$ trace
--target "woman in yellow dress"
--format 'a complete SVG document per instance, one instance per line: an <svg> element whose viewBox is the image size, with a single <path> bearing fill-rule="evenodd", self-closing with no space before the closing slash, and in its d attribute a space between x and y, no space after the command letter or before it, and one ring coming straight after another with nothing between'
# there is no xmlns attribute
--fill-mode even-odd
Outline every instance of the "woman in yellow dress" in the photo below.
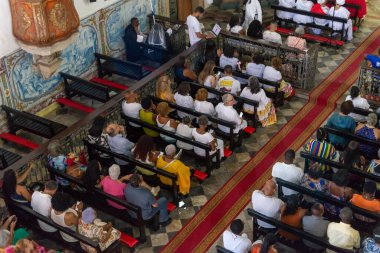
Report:
<svg viewBox="0 0 380 253"><path fill-rule="evenodd" d="M168 172L177 175L177 183L179 186L179 193L184 196L188 195L190 188L190 177L191 175L190 168L182 163L181 161L177 160L175 156L176 154L176 147L171 144L165 147L165 155L159 156L156 165L157 168ZM163 184L170 185L172 184L170 179L166 177L159 175L160 179Z"/></svg>

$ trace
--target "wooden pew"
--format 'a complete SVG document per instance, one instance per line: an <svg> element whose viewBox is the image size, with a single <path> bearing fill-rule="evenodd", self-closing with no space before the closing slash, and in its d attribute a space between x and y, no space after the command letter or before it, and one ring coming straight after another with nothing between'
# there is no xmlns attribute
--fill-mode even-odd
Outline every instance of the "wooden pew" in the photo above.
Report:
<svg viewBox="0 0 380 253"><path fill-rule="evenodd" d="M275 106L278 107L283 105L284 103L284 93L283 91L279 91L280 86L280 82L274 82L261 78L256 78L258 79L260 84L271 86L275 89L275 93L269 92L267 91L263 88L267 96L272 99ZM237 78L240 82L241 79L246 80L245 85L242 85L242 89L243 91L243 87L247 86L248 80L250 76L250 75L244 73L236 72L238 71L233 71L233 76ZM214 69L215 73L219 72L223 73L224 69L220 67L215 67Z"/></svg>
<svg viewBox="0 0 380 253"><path fill-rule="evenodd" d="M140 48L140 52L142 52L141 58L137 63L142 65L147 69L152 71L160 66L165 63L168 59L169 54L168 50L165 49L159 46L152 45L145 43L138 43L138 44Z"/></svg>
<svg viewBox="0 0 380 253"><path fill-rule="evenodd" d="M352 209L354 213L356 213L362 215L371 219L380 220L380 214L377 214L358 207L350 203L349 201L347 202L342 201L318 191L313 191L300 185L296 184L277 178L276 177L276 182L278 186L279 192L279 196L283 196L282 189L282 187L288 188L292 190L296 191L303 195L307 195L313 198L320 200L321 203L326 203L332 204L336 206L343 207L348 207Z"/></svg>
<svg viewBox="0 0 380 253"><path fill-rule="evenodd" d="M21 159L21 156L17 154L11 152L2 148L0 148L0 171L1 171L5 169L9 166L16 162L17 160Z"/></svg>
<svg viewBox="0 0 380 253"><path fill-rule="evenodd" d="M211 115L200 113L192 109L186 108L182 106L177 105L177 104L165 101L153 96L150 96L151 100L155 103L164 102L168 103L169 107L176 110L198 117L202 115L206 115L209 121L213 123L220 124L229 128L230 130L229 134L223 134L222 137L227 139L229 140L231 145L231 149L233 149L236 145L235 140L235 136L238 135L234 133L235 125L234 123L219 119L218 118ZM216 134L221 134L221 131L216 131Z"/></svg>
<svg viewBox="0 0 380 253"><path fill-rule="evenodd" d="M17 131L21 129L43 137L49 139L62 131L68 127L61 124L38 116L24 111L19 111L4 105L2 105L1 108L6 113L7 121L10 131L10 133L15 135Z"/></svg>
<svg viewBox="0 0 380 253"><path fill-rule="evenodd" d="M151 73L151 71L146 69L140 64L134 63L135 62L124 61L106 55L98 54L100 53L95 53L98 71L98 77L102 78L106 75L110 76L113 74L115 74L136 80L140 80L144 77Z"/></svg>
<svg viewBox="0 0 380 253"><path fill-rule="evenodd" d="M116 153L108 149L96 144L92 144L87 141L88 140L82 140L85 145L90 159L96 158L98 153L95 151L99 151L101 152L110 155L111 157L120 159L133 164L140 167L153 172L159 175L165 176L165 177L170 179L172 184L171 189L173 197L173 201L177 206L178 204L178 187L176 183L177 181L177 177L176 175L150 165L141 162L129 157L128 156Z"/></svg>
<svg viewBox="0 0 380 253"><path fill-rule="evenodd" d="M349 172L353 174L358 175L367 179L380 183L380 176L377 176L361 170L350 168L345 168L343 164L341 163L325 159L311 154L303 151L300 154L302 158L305 158L305 170L306 168L306 160L311 160L320 163L339 169L345 169L349 171ZM357 189L360 191L363 189Z"/></svg>
<svg viewBox="0 0 380 253"><path fill-rule="evenodd" d="M81 242L91 246L97 249L97 252L103 252L107 253L116 252L121 252L121 244L119 240L110 245L105 251L101 251L99 247L98 243L68 228L59 225L54 222L50 219L36 212L29 207L24 205L12 202L8 206L17 216L20 220L23 225L44 236L55 242L57 242L61 245L63 245L66 249L70 249L74 252L85 252L80 246L79 242L71 243L67 242L62 238L58 231L60 231L65 233L76 239ZM47 224L59 230L56 232L51 233L43 231L39 226L37 222L37 219L42 221Z"/></svg>
<svg viewBox="0 0 380 253"><path fill-rule="evenodd" d="M343 18L336 17L314 13L308 11L300 10L293 8L289 8L278 5L271 5L271 8L274 9L274 16L275 20L279 20L281 26L281 22L298 24L292 20L280 19L277 15L277 10L284 11L297 14L300 14L311 17L336 22L342 23L342 30L338 31L335 31L331 28L327 26L323 26L317 25L313 23L303 24L302 25L307 27L316 28L326 31L330 32L330 37L325 37L317 35L311 34L304 34L302 37L307 40L314 41L331 45L337 46L343 46L344 44L347 24L348 20ZM291 35L294 31L280 27L277 31L278 32L285 35ZM340 40L331 39L334 32L338 32L341 36Z"/></svg>
<svg viewBox="0 0 380 253"><path fill-rule="evenodd" d="M266 234L266 232L260 228L258 227L257 222L258 219L274 226L281 229L294 234L302 238L302 239L306 239L311 242L315 243L332 250L342 253L355 253L354 251L340 248L335 246L331 245L327 240L321 239L309 233L305 232L302 230L288 225L280 221L257 212L250 208L248 208L247 212L253 219L253 226L254 236L255 240L258 236L257 237L257 232L261 234ZM302 249L305 250L301 252L307 252L307 249Z"/></svg>
<svg viewBox="0 0 380 253"><path fill-rule="evenodd" d="M325 126L323 127L329 135L330 134L341 136L351 141L356 141L360 143L361 144L363 144L375 147L375 148L380 149L380 142L378 141L370 140L356 135L352 133L349 133L339 130L329 127Z"/></svg>
<svg viewBox="0 0 380 253"><path fill-rule="evenodd" d="M134 226L138 227L140 235L138 239L142 243L146 241L145 225L151 223L153 224L153 230L157 230L159 227L159 220L158 218L159 212L148 221L145 221L142 217L141 208L126 201L115 197L102 191L102 190L95 187L91 188L84 184L82 180L78 179L67 174L54 169L50 168L50 166L46 166L49 171L52 180L55 180L55 176L61 177L73 184L87 190L83 193L74 190L70 187L63 187L64 191L73 196L73 198L82 200L82 201L119 219L125 222ZM105 200L109 200L118 204L135 213L137 218L131 217L128 212L124 209L118 209L108 205Z"/></svg>
<svg viewBox="0 0 380 253"><path fill-rule="evenodd" d="M209 177L213 168L212 164L212 160L215 156L217 163L220 163L220 157L219 150L217 150L214 154L210 155L211 149L210 145L205 144L192 140L192 139L179 136L172 132L170 132L159 127L155 126L134 118L129 117L121 113L121 117L125 120L125 124L128 124L130 122L137 124L145 128L147 128L159 133L192 145L204 149L206 154L205 158L197 156L194 152L194 154L197 159L205 159L206 161L206 173ZM194 176L203 181L205 178L199 174Z"/></svg>

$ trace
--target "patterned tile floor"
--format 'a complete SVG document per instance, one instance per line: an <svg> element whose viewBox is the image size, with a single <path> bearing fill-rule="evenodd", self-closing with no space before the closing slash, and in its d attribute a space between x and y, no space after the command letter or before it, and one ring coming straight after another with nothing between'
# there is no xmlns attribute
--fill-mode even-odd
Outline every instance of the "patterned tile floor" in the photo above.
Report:
<svg viewBox="0 0 380 253"><path fill-rule="evenodd" d="M185 206L181 208L177 208L171 215L173 222L165 228L154 232L147 230L147 242L137 246L137 252L158 252L196 213L224 184L231 176L234 173L246 162L283 126L291 119L306 102L302 97L297 97L287 103L277 111L277 115L278 121L276 125L265 128L259 128L250 138L244 139L243 146L237 150L232 156L222 163L221 168L212 172L212 176L202 184L192 180L191 185L191 190L189 196L185 201ZM317 74L315 80L315 86L324 78L346 57L350 54L371 31L380 24L380 18L376 16L379 11L379 0L368 2L369 15L358 31L354 34L354 38L352 42L346 43L344 47L340 49L326 47L322 47L319 53ZM57 115L51 115L51 119L68 125L72 124L83 115L68 109L68 113ZM112 220L117 228L124 230L129 229L130 231L130 226L105 214L100 211L100 216L106 220ZM252 234L252 225L250 219L244 211L238 216L246 223L245 231L251 238ZM183 161L190 166L194 166L192 158L184 156ZM209 252L215 252L215 244L222 244L220 239L210 248ZM44 141L33 136L34 140L38 142ZM133 227L133 233L138 236L138 232ZM209 21L203 19L206 27ZM162 195L169 195L163 189ZM303 166L301 159L296 162ZM270 11L266 9L265 13L269 15ZM82 103L91 103L91 101L82 101ZM97 106L97 104L92 104L92 106ZM123 251L128 252L127 248Z"/></svg>

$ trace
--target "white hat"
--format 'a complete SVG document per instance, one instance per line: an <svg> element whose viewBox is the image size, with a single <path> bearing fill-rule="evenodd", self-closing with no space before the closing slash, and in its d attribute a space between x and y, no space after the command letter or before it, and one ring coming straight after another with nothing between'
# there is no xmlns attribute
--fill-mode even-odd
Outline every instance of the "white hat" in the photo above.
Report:
<svg viewBox="0 0 380 253"><path fill-rule="evenodd" d="M336 4L341 5L341 6L345 4L345 0L336 0Z"/></svg>
<svg viewBox="0 0 380 253"><path fill-rule="evenodd" d="M317 0L318 4L323 4L325 1L326 0Z"/></svg>
<svg viewBox="0 0 380 253"><path fill-rule="evenodd" d="M113 165L109 167L109 175L112 180L117 180L119 178L120 172L120 166L116 164L113 164Z"/></svg>

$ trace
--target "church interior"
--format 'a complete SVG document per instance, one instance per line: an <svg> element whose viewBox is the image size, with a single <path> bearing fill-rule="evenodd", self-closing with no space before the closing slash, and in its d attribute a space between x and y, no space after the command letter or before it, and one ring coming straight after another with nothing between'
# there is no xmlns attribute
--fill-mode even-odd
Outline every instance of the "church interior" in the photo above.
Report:
<svg viewBox="0 0 380 253"><path fill-rule="evenodd" d="M0 252L40 253L67 252L113 252L170 253L177 252L244 253L305 252L380 253L380 0L1 0L0 5L0 211Z"/></svg>

